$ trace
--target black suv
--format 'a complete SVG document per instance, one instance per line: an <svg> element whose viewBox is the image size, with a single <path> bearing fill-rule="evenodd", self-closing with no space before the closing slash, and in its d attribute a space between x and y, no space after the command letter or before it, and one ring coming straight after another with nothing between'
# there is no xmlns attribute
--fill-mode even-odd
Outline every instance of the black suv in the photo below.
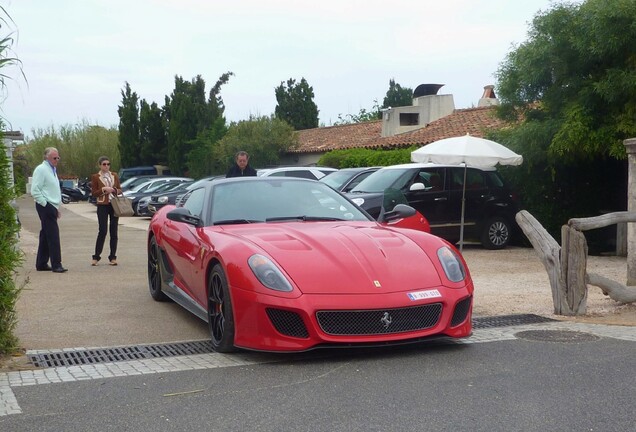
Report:
<svg viewBox="0 0 636 432"><path fill-rule="evenodd" d="M509 189L505 186L501 177L495 168L478 168L432 164L412 163L385 167L372 174L361 182L346 195L376 219L380 215L384 193L388 188L402 192L409 204L425 216L430 221L431 233L456 243L460 238L460 228L464 179L466 175L464 222L464 239L477 239L486 249L502 249L510 242L515 215L518 210L518 204Z"/></svg>

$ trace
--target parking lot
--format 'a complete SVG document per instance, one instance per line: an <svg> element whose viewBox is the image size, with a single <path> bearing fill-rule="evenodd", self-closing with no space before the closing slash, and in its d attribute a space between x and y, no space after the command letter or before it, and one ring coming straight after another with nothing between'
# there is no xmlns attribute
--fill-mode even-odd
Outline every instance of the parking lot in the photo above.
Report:
<svg viewBox="0 0 636 432"><path fill-rule="evenodd" d="M113 267L103 264L96 267L90 265L97 229L95 207L87 203L72 203L63 207L63 216L60 221L63 263L70 271L64 274L36 272L34 266L39 221L31 197L22 197L19 202L22 227L21 246L25 253L25 262L19 278L23 281L28 280L17 304L19 320L16 333L25 349L42 349L125 345L141 343L158 343L204 339L208 337L206 324L172 303L158 303L152 300L147 292L146 269L147 263L145 246L148 218L121 218L118 257L119 266ZM464 254L475 282L474 316L485 316L530 313L552 317L552 300L547 275L533 249L511 248L500 251L488 251L476 246L465 248ZM636 325L636 309L635 305L618 306L595 289L591 289L588 301L589 316L577 318L579 321ZM596 271L618 280L625 275L625 257L591 257L589 265Z"/></svg>
<svg viewBox="0 0 636 432"><path fill-rule="evenodd" d="M464 251L476 284L475 313L477 322L506 321L505 313L543 313L548 320L502 327L476 326L472 337L460 342L449 341L419 346L371 350L314 351L297 355L281 355L247 352L228 355L212 353L90 363L80 366L34 367L21 356L0 367L0 426L12 430L101 430L106 423L114 430L128 430L133 422L142 430L189 430L206 425L233 430L300 430L310 423L313 430L382 430L391 427L403 430L422 430L424 417L427 425L456 430L554 430L556 418L578 430L625 429L632 420L619 403L601 409L595 399L567 398L567 393L584 394L592 389L598 397L607 400L633 394L633 386L624 380L624 371L633 368L634 329L625 325L603 325L584 322L636 315L631 305L616 315L617 307L594 295L591 302L597 314L567 322L552 320L548 281L532 249L486 250L471 247ZM18 303L19 322L16 332L30 356L65 353L74 358L78 353L123 349L142 344L208 340L207 325L172 303L155 303L148 294L146 280L145 229L149 220L141 218L122 218L117 267L89 265L97 228L94 207L88 204L68 204L60 221L65 275L33 270L39 222L30 198L20 199L22 227L21 245L27 256L19 278L28 281ZM611 259L591 263L619 273L625 260ZM554 365L566 365L576 358L577 375L560 375Z"/></svg>

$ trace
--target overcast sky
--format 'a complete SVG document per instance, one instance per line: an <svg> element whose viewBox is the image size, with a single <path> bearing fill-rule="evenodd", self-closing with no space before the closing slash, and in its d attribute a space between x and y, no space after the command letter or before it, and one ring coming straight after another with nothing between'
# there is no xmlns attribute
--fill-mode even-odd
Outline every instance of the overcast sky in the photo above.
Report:
<svg viewBox="0 0 636 432"><path fill-rule="evenodd" d="M538 11L548 9L553 0L337 0L306 1L292 0L54 0L0 0L1 4L13 18L16 41L13 52L22 62L26 83L15 68L4 68L2 72L11 76L2 106L2 115L9 124L5 129L20 130L31 138L33 129L73 125L83 121L108 127L118 125L117 109L125 82L143 99L163 105L164 97L173 91L175 74L189 80L200 74L207 84L206 91L228 70L235 74L220 91L226 105L226 117L230 122L246 119L251 115L270 115L276 106L274 88L291 77L299 81L303 76L313 88L321 125L332 125L340 114L358 114L361 108L371 109L377 99L381 105L391 78L404 87L414 88L423 83L445 84L438 94L453 94L456 108L476 106L485 85L496 83L494 74L513 46L526 40L530 22ZM3 25L1 36L5 36L7 28Z"/></svg>

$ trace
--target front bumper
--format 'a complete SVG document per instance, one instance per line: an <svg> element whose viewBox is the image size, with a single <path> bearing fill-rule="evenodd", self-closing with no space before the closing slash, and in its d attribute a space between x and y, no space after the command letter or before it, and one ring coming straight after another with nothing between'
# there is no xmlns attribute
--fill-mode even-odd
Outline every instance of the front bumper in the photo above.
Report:
<svg viewBox="0 0 636 432"><path fill-rule="evenodd" d="M294 299L283 298L235 288L231 288L235 325L235 346L243 348L268 351L303 351L324 346L358 346L401 344L437 336L445 336L455 338L468 337L472 332L472 283L463 288L436 287L442 297L423 300L410 300L406 292L371 295L303 295Z"/></svg>

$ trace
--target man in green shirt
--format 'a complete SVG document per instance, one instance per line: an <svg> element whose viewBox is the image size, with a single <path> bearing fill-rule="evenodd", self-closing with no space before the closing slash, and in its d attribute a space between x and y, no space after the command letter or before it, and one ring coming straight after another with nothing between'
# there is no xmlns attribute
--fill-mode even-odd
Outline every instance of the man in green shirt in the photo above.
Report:
<svg viewBox="0 0 636 432"><path fill-rule="evenodd" d="M62 266L61 257L61 251L58 220L61 216L59 209L61 202L61 191L60 184L57 174L57 167L60 157L57 148L47 147L44 153L44 161L36 167L33 173L31 187L31 194L35 200L37 212L41 222L41 230L39 234L39 242L36 260L36 271L51 271L57 273L63 273L68 270Z"/></svg>

